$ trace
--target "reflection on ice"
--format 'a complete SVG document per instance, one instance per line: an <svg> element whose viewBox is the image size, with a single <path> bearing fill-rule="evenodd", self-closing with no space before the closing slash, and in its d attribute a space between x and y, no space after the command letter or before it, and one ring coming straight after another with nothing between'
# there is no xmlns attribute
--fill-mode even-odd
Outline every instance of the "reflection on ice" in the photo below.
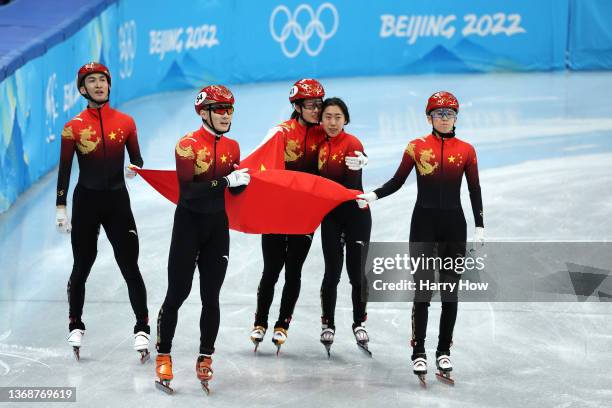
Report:
<svg viewBox="0 0 612 408"><path fill-rule="evenodd" d="M319 342L320 316L319 289L324 268L318 232L303 272L301 293L287 341L277 359L269 332L255 355L249 337L255 306L255 296L262 266L259 236L232 233L230 264L221 295L222 311L211 397L204 402L213 406L350 406L479 407L603 406L612 399L606 367L612 365L611 303L461 303L452 353L457 385L453 389L434 381L432 368L429 390L421 390L410 366L410 303L373 303L368 306L371 360L358 351L352 333L348 280L344 274L338 290L336 339L330 360ZM589 93L612 86L612 73L549 73L543 74L456 75L323 80L329 94L343 97L350 107L352 121L347 130L361 137L371 161L364 173L366 188L377 186L393 175L407 141L430 131L423 113L426 98L438 89L452 89L462 102L457 135L473 143L479 155L487 240L611 240L609 217L612 211L612 103L586 107L582 102ZM84 318L87 330L78 364L66 343L67 325L66 284L72 261L69 237L57 235L53 226L55 174L48 175L27 192L7 213L0 215L0 386L76 386L78 406L194 405L204 398L194 371L199 335L200 298L195 290L180 311L173 351L176 395L169 397L154 389L154 364L141 365L132 347L133 318L124 283L105 235L100 236L97 259L88 282ZM141 242L140 265L147 286L149 309L153 322L165 295L167 260L174 207L140 179L127 182ZM173 146L180 136L199 125L192 108L193 91L150 96L121 107L135 117L147 168L174 168ZM231 135L239 141L244 155L259 143L269 127L289 116L288 83L232 86L238 103ZM416 188L412 174L401 192L373 204L373 241L407 240ZM430 332L426 348L433 368L440 305L434 302L430 308ZM281 281L270 314L277 314ZM466 211L469 232L472 228L471 211ZM466 190L464 208L469 209Z"/></svg>

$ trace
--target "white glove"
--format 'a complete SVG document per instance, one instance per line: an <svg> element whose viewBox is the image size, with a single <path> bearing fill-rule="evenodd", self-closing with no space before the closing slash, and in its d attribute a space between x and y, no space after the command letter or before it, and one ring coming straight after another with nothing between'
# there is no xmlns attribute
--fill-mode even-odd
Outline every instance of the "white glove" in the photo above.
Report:
<svg viewBox="0 0 612 408"><path fill-rule="evenodd" d="M71 233L71 224L68 216L67 211L65 206L57 206L56 209L56 228L58 232L63 233Z"/></svg>
<svg viewBox="0 0 612 408"><path fill-rule="evenodd" d="M378 198L375 192L367 192L369 193L364 193L357 195L357 201L359 208L363 208L367 207L367 205L377 200Z"/></svg>
<svg viewBox="0 0 612 408"><path fill-rule="evenodd" d="M356 156L345 156L345 162L346 166L351 170L357 171L365 167L368 162L368 157L363 154L363 153L359 151L355 151Z"/></svg>
<svg viewBox="0 0 612 408"><path fill-rule="evenodd" d="M471 252L473 256L474 254L484 247L485 242L484 235L484 228L482 227L476 227L475 230L473 240L472 248L470 252Z"/></svg>
<svg viewBox="0 0 612 408"><path fill-rule="evenodd" d="M475 229L474 238L473 240L475 244L479 244L480 247L483 247L485 242L484 235L484 227L476 227Z"/></svg>
<svg viewBox="0 0 612 408"><path fill-rule="evenodd" d="M368 205L367 201L360 199L356 199L357 204L360 209L364 209L368 207Z"/></svg>
<svg viewBox="0 0 612 408"><path fill-rule="evenodd" d="M248 172L248 167L243 169L235 170L224 178L227 179L228 187L235 187L243 185L248 185L250 181L250 175Z"/></svg>
<svg viewBox="0 0 612 408"><path fill-rule="evenodd" d="M141 168L132 164L131 164L125 167L125 177L129 179L132 179L137 176L137 171L136 173L135 169L140 169Z"/></svg>

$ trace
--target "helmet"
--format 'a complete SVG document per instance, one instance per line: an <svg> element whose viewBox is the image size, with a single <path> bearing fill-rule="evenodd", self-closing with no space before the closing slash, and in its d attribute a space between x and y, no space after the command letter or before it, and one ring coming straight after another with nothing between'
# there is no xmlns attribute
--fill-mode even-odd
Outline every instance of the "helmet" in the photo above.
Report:
<svg viewBox="0 0 612 408"><path fill-rule="evenodd" d="M440 91L433 94L428 100L426 111L427 116L433 110L440 108L450 108L454 110L458 113L459 109L459 103L455 96L451 93L446 91Z"/></svg>
<svg viewBox="0 0 612 408"><path fill-rule="evenodd" d="M304 99L321 98L325 96L324 88L318 81L314 79L307 78L305 79L301 79L296 82L290 90L289 99L292 103L298 100Z"/></svg>
<svg viewBox="0 0 612 408"><path fill-rule="evenodd" d="M79 69L77 77L77 89L81 87L85 77L91 74L96 73L101 73L105 75L110 87L111 83L111 77L110 72L106 66L100 63L95 62L91 62L84 65Z"/></svg>
<svg viewBox="0 0 612 408"><path fill-rule="evenodd" d="M194 103L195 111L199 115L201 110L207 105L215 103L221 103L233 105L235 101L232 92L226 87L222 85L209 85L211 86L204 87L198 94L195 99Z"/></svg>

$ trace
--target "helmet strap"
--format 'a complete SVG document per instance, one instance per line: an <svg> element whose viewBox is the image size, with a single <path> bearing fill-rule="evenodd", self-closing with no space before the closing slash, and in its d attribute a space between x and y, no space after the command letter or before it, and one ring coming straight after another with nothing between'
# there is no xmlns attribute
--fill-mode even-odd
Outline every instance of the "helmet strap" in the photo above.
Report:
<svg viewBox="0 0 612 408"><path fill-rule="evenodd" d="M88 89L87 88L84 84L84 82L88 75L87 75L82 78L80 87L84 87L85 89L85 94L80 93L80 89L79 92L83 97L89 101L99 105L100 106L105 105L103 104L109 103L108 102L110 98L111 88L110 84L109 82L108 93L106 100L99 102L93 99L93 98L89 93Z"/></svg>
<svg viewBox="0 0 612 408"><path fill-rule="evenodd" d="M210 123L203 118L202 119L203 124L209 129L212 130L215 135L219 137L223 135L225 133L229 132L231 128L231 122L230 125L227 131L221 131L217 129L214 125L212 118L212 111L209 106L209 108L205 109L209 112Z"/></svg>
<svg viewBox="0 0 612 408"><path fill-rule="evenodd" d="M301 103L301 101L296 101L295 104L300 106L300 111L298 111L298 118L304 123L306 127L310 127L318 125L320 123L313 123L306 120L303 115L303 106Z"/></svg>
<svg viewBox="0 0 612 408"><path fill-rule="evenodd" d="M446 133L438 132L432 124L432 133L436 136L446 139L455 137L455 131L456 127L454 125L453 128L450 132Z"/></svg>

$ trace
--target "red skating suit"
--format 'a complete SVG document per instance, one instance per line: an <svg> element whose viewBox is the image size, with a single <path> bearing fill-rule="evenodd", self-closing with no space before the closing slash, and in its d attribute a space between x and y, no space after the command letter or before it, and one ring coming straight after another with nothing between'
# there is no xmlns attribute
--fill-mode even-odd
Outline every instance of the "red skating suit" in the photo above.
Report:
<svg viewBox="0 0 612 408"><path fill-rule="evenodd" d="M307 126L301 125L297 119L290 119L270 129L265 139L267 141L274 137L283 139L285 148L285 168L288 170L300 171L315 174L317 169L316 165L317 161L318 146L325 139L325 134L321 126L317 125L313 126Z"/></svg>
<svg viewBox="0 0 612 408"><path fill-rule="evenodd" d="M416 205L425 208L452 209L461 207L460 192L463 175L465 173L469 189L472 208L476 226L483 227L482 201L479 180L476 154L472 145L455 137L443 138L431 134L411 141L405 149L401 163L393 178L375 192L380 199L398 190L403 184L413 168L417 167L417 183L418 191Z"/></svg>
<svg viewBox="0 0 612 408"><path fill-rule="evenodd" d="M318 174L324 177L337 182L347 188L359 190L363 191L362 184L362 172L350 170L345 164L345 156L355 156L355 151L364 152L363 146L359 140L354 136L343 131L338 136L331 138L326 136L323 142L319 145L318 156Z"/></svg>
<svg viewBox="0 0 612 408"><path fill-rule="evenodd" d="M180 191L179 204L197 212L206 213L221 211L225 209L224 193L228 181L224 178L234 170L234 165L240 163L240 151L238 143L234 140L223 136L215 136L203 127L196 131L191 132L180 139L175 148L176 168Z"/></svg>
<svg viewBox="0 0 612 408"><path fill-rule="evenodd" d="M124 172L124 156L126 146L132 164L142 167L143 163L139 148L135 123L130 116L111 108L108 103L99 108L87 108L67 123L62 132L62 137L57 192L56 205L65 205L69 185L73 156L76 151L79 164L79 175L78 184L90 190L117 190L125 187Z"/></svg>

